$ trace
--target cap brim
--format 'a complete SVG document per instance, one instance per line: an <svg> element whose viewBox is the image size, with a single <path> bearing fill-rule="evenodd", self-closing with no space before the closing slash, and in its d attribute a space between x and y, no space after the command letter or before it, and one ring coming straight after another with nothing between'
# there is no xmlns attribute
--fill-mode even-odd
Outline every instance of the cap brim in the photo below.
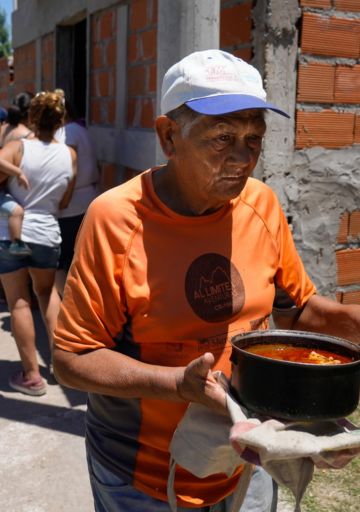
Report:
<svg viewBox="0 0 360 512"><path fill-rule="evenodd" d="M190 100L185 103L190 109L198 113L206 115L221 115L243 110L252 109L268 109L288 118L291 118L288 114L274 105L254 96L241 94L225 94L223 95L216 95Z"/></svg>

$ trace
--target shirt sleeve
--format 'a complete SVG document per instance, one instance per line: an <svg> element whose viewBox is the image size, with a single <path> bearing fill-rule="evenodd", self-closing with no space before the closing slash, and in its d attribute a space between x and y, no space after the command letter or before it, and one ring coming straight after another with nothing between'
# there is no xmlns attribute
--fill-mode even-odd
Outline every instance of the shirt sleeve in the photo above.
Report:
<svg viewBox="0 0 360 512"><path fill-rule="evenodd" d="M306 272L302 261L298 253L288 224L280 205L279 206L279 222L276 240L278 248L279 262L275 278L276 292L274 308L283 311L301 308L309 299L312 295L316 293L316 288Z"/></svg>
<svg viewBox="0 0 360 512"><path fill-rule="evenodd" d="M78 138L79 138L78 133L81 128L75 123L73 121L72 123L66 124L64 127L64 138L63 142L66 144L74 147L77 148L79 143Z"/></svg>
<svg viewBox="0 0 360 512"><path fill-rule="evenodd" d="M97 198L89 208L78 236L72 265L70 269L63 299L54 336L54 344L61 349L73 352L79 352L90 349L111 348L115 346L115 338L120 335L126 322L126 310L124 292L122 285L122 274L125 256L125 249L118 232L119 228L115 219L111 219L111 204L105 203L103 199Z"/></svg>

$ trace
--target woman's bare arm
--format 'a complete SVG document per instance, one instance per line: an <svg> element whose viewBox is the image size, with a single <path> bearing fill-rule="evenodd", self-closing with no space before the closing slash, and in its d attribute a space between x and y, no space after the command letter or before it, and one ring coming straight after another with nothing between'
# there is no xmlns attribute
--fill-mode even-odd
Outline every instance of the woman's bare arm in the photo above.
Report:
<svg viewBox="0 0 360 512"><path fill-rule="evenodd" d="M77 173L77 156L76 152L72 147L68 146L69 149L71 154L72 164L73 176L69 183L67 188L59 204L59 208L60 210L64 209L69 205L74 189L76 181Z"/></svg>
<svg viewBox="0 0 360 512"><path fill-rule="evenodd" d="M5 177L0 181L4 181L8 177L15 177L19 180L19 184L25 186L25 188L29 188L29 184L27 179L25 175L19 166L20 164L23 152L23 146L21 141L13 141L6 144L0 151L0 171Z"/></svg>

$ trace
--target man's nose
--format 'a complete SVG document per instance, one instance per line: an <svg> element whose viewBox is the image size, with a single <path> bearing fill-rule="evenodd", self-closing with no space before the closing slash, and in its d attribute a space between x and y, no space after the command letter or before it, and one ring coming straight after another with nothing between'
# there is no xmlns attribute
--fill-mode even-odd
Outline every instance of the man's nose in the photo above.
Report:
<svg viewBox="0 0 360 512"><path fill-rule="evenodd" d="M242 140L237 140L234 142L230 156L230 161L236 163L236 164L244 166L249 164L251 160L251 153L250 149L246 143L246 141L241 139Z"/></svg>

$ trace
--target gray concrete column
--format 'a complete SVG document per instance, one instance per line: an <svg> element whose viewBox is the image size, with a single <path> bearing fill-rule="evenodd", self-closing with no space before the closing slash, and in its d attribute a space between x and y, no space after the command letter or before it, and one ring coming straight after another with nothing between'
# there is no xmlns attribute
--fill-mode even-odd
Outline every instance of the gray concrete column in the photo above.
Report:
<svg viewBox="0 0 360 512"><path fill-rule="evenodd" d="M160 113L160 107L161 85L164 74L169 67L184 56L195 51L219 47L220 15L220 0L159 0L158 13L157 58L157 113ZM161 163L165 159L159 146L157 144L156 155L157 163Z"/></svg>
<svg viewBox="0 0 360 512"><path fill-rule="evenodd" d="M295 24L301 13L298 0L269 0L267 5L264 41L265 45L264 60L264 80L268 99L291 115L291 120L270 112L267 115L268 127L263 148L262 163L263 177L276 192L283 206L287 211L288 201L284 186L287 174L291 166L294 151L296 97L296 71L298 44L298 32Z"/></svg>

